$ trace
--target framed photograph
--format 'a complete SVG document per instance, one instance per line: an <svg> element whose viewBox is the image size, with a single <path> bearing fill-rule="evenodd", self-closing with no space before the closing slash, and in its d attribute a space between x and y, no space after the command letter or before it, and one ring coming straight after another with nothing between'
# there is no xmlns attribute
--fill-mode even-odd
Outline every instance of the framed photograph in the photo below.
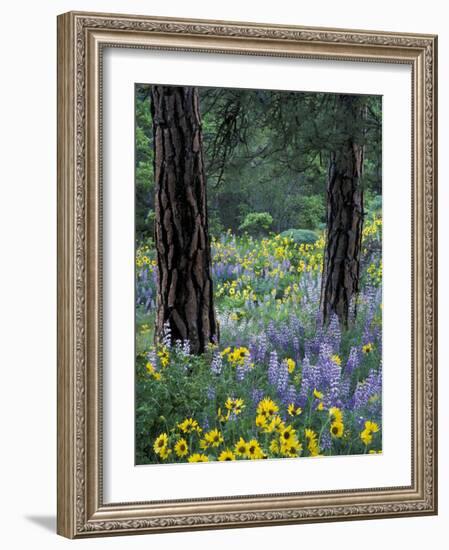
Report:
<svg viewBox="0 0 449 550"><path fill-rule="evenodd" d="M112 535L437 514L436 368L437 336L436 142L437 36L72 12L58 16L58 534L72 538Z"/></svg>

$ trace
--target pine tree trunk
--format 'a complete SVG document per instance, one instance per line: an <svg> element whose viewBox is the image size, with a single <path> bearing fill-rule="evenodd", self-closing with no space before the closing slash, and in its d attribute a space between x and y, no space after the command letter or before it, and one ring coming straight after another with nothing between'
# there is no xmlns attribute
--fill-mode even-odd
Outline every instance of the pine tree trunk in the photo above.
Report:
<svg viewBox="0 0 449 550"><path fill-rule="evenodd" d="M154 139L155 209L156 216L155 233L158 273L157 298L156 341L160 341L164 332L164 326L168 324L173 339L189 340L192 354L201 354L208 343L218 340L218 328L213 305L213 293L210 242L208 231L206 185L203 159L201 125L198 92L194 87L152 86L151 94Z"/></svg>
<svg viewBox="0 0 449 550"><path fill-rule="evenodd" d="M364 211L363 202L363 191L361 183L363 164L363 146L357 142L360 135L360 119L362 113L358 99L352 96L340 96L339 103L343 117L342 139L337 150L331 153L329 168L327 190L327 231L321 291L321 307L323 323L328 324L331 315L335 313L344 327L348 326L351 305L359 290L361 247Z"/></svg>

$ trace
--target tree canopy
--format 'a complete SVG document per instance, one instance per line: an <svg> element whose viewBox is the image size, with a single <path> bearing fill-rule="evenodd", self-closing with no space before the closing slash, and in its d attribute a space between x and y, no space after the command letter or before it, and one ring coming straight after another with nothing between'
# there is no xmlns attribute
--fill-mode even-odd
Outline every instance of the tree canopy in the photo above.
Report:
<svg viewBox="0 0 449 550"><path fill-rule="evenodd" d="M222 88L199 88L208 194L209 228L212 236L229 229L235 233L243 232L251 222L253 213L266 214L272 219L269 229L279 233L290 229L323 230L326 220L326 185L330 154L345 138L345 129L349 125L341 119L346 115L339 107L338 94ZM139 242L153 236L154 211L153 138L149 85L137 85L136 93L136 237ZM363 181L366 209L378 208L381 201L381 116L382 103L380 96L361 96L365 111L363 121L354 121L351 131L360 134L359 143L364 146L364 174Z"/></svg>

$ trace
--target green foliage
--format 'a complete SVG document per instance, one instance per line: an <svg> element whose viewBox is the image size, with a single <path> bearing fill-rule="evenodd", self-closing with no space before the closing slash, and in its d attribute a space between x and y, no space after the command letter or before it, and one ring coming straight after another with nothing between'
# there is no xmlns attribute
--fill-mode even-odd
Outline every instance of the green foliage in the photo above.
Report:
<svg viewBox="0 0 449 550"><path fill-rule="evenodd" d="M258 227L246 226L247 216L252 213L267 213L273 218L269 230L279 233L290 228L321 230L326 221L326 194L327 174L330 152L338 148L345 136L341 131L342 119L348 127L341 95L320 93L216 88L199 88L202 123L204 160L206 169L209 224L211 234L217 236L224 231L257 233ZM154 209L153 146L150 85L139 85L136 89L136 239L140 241L153 234L153 224L147 217L148 211ZM367 198L381 195L382 105L380 96L364 96L356 100L357 112L366 114L354 118L351 129L365 144L363 184ZM267 232L262 224L261 231Z"/></svg>
<svg viewBox="0 0 449 550"><path fill-rule="evenodd" d="M175 353L171 355L172 360L170 369L163 372L164 385L148 376L145 366L147 362L146 357L140 356L137 360L137 371L136 400L137 404L136 413L137 463L144 463L148 461L148 455L152 455L152 440L148 435L167 430L167 423L180 422L185 418L190 417L198 410L204 410L204 416L209 412L204 383L207 381L208 367L202 359L194 356L187 356ZM194 370L195 376L188 375Z"/></svg>
<svg viewBox="0 0 449 550"><path fill-rule="evenodd" d="M136 197L135 203L136 213L136 236L138 243L147 237L153 235L154 225L148 215L149 211L154 209L154 187L153 164L153 136L151 110L150 100L146 89L137 88L136 93L136 122L135 145L135 175Z"/></svg>
<svg viewBox="0 0 449 550"><path fill-rule="evenodd" d="M325 215L326 211L325 204L325 197L323 193L319 195L313 195L300 197L299 204L300 202L300 208L298 216L297 225L303 228L313 230L317 229L325 220Z"/></svg>
<svg viewBox="0 0 449 550"><path fill-rule="evenodd" d="M382 209L382 195L368 195L365 200L365 211L368 216L372 217L377 215L381 215Z"/></svg>
<svg viewBox="0 0 449 550"><path fill-rule="evenodd" d="M212 237L217 237L222 234L225 230L224 225L223 225L219 215L218 216L216 212L211 213L210 211L209 213L208 222L208 226L209 232Z"/></svg>
<svg viewBox="0 0 449 550"><path fill-rule="evenodd" d="M273 222L273 217L267 212L253 212L246 215L243 223L239 227L239 231L247 233L254 236L260 235L267 234L270 229Z"/></svg>
<svg viewBox="0 0 449 550"><path fill-rule="evenodd" d="M306 229L289 229L281 233L281 237L286 237L293 240L297 244L315 244L318 239L319 239L319 235L313 231Z"/></svg>

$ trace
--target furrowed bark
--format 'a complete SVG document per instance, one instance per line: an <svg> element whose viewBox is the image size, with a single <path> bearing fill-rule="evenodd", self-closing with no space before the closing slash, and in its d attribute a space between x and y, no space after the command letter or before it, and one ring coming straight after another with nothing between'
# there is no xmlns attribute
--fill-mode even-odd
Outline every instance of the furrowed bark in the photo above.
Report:
<svg viewBox="0 0 449 550"><path fill-rule="evenodd" d="M167 323L171 331L172 339L188 340L193 354L201 354L209 342L218 341L218 327L213 304L213 291L210 242L208 231L206 190L206 182L203 159L201 125L198 92L194 87L152 86L151 95L154 141L155 205L156 222L155 229L158 274L157 289L157 312L155 338L160 342Z"/></svg>
<svg viewBox="0 0 449 550"><path fill-rule="evenodd" d="M327 229L321 292L321 308L323 323L327 325L332 314L336 314L344 327L348 326L351 305L359 290L361 247L364 211L363 200L363 189L361 183L363 164L363 147L358 141L360 129L354 130L362 115L358 98L351 96L341 96L339 100L344 117L342 132L343 138L337 150L331 153L330 158L327 189Z"/></svg>

